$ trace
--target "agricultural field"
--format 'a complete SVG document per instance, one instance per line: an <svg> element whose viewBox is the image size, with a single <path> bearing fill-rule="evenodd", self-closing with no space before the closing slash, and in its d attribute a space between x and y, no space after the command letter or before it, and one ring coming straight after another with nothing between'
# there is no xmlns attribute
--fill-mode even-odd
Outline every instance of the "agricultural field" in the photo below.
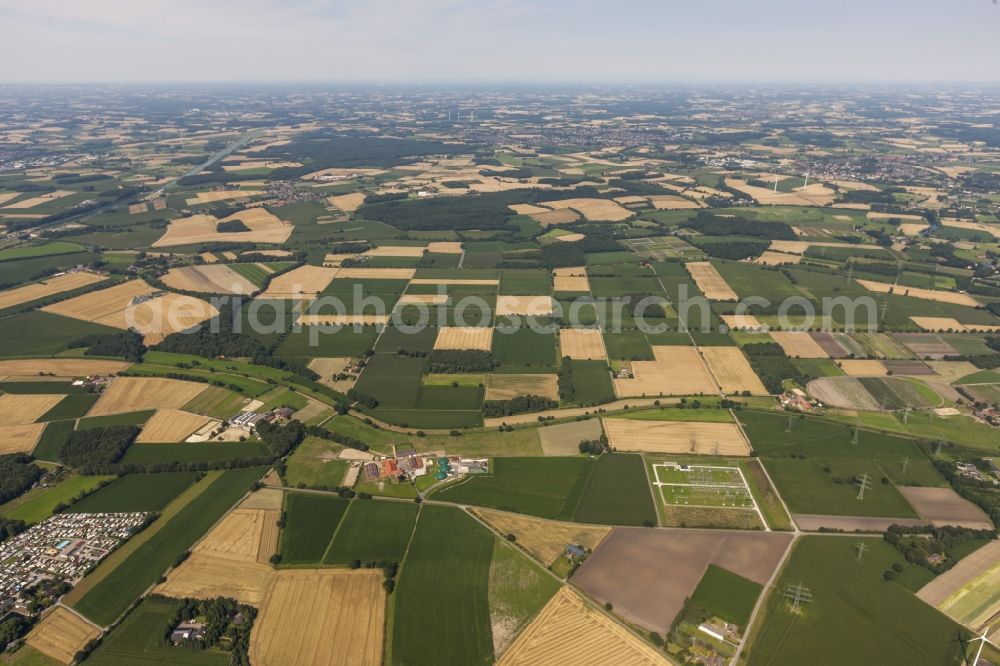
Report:
<svg viewBox="0 0 1000 666"><path fill-rule="evenodd" d="M395 615L392 638L392 664L451 664L488 663L494 658L488 586L495 539L487 529L457 509L435 506L423 506L415 533L401 571L395 594ZM422 640L429 635L435 636L436 640ZM451 581L450 585L440 585L443 580Z"/></svg>
<svg viewBox="0 0 1000 666"><path fill-rule="evenodd" d="M143 511L157 515L38 614L23 587L0 593L0 604L29 620L27 642L0 664L96 663L485 665L490 664L960 664L958 638L985 628L999 641L997 552L991 540L999 493L989 483L1000 455L1000 195L996 89L958 86L952 94L895 86L627 86L539 88L381 86L366 93L328 86L104 87L31 85L32 59L21 59L22 84L0 91L0 441L5 544L22 543L21 522L41 532L48 517ZM167 627L182 599L222 596L259 609L245 659L224 649L169 645ZM956 31L943 31L931 56L958 73ZM914 563L927 524L944 547L944 562ZM667 10L649 4L616 26L658 26ZM46 20L69 33L96 29L54 8ZM734 16L721 12L702 22L703 37L723 35ZM892 27L916 44L932 43L905 15ZM988 22L965 20L968 43L987 43ZM250 5L233 24L244 35L262 12ZM22 552L3 561L11 580L22 580ZM793 610L788 589L801 583L811 594ZM795 34L809 34L794 11L780 17ZM893 524L915 530L902 541L881 538ZM39 18L25 15L17 35L30 40ZM819 49L817 72L829 71L834 51ZM583 57L622 64L588 43ZM893 63L925 81L916 58ZM67 61L85 69L94 54L85 49ZM852 16L827 12L830 32ZM289 70L300 74L323 59L306 58ZM102 633L93 654L75 656Z"/></svg>
<svg viewBox="0 0 1000 666"><path fill-rule="evenodd" d="M572 580L600 604L611 603L615 613L644 628L664 634L700 581L708 565L714 564L762 585L769 579L791 540L789 535L721 531L645 530L641 528L615 528L577 571ZM672 576L662 576L653 562L672 562Z"/></svg>
<svg viewBox="0 0 1000 666"><path fill-rule="evenodd" d="M856 539L825 536L805 536L794 545L792 555L775 584L769 591L762 617L756 624L748 645L749 664L797 663L803 660L818 664L838 664L853 660L865 663L925 663L958 664L960 659L959 647L954 641L958 627L946 617L922 602L900 586L882 580L882 572L904 559L895 549L879 539L870 539L861 564L857 562ZM812 601L794 611L786 593L792 585L802 585L810 592ZM878 620L873 632L872 617Z"/></svg>
<svg viewBox="0 0 1000 666"><path fill-rule="evenodd" d="M323 560L327 564L347 564L353 560L402 562L417 518L417 505L371 500L358 500L352 502Z"/></svg>
<svg viewBox="0 0 1000 666"><path fill-rule="evenodd" d="M286 497L285 510L286 522L281 534L280 549L283 564L296 564L319 563L323 558L329 544L348 507L348 502L335 497L298 493L291 493Z"/></svg>
<svg viewBox="0 0 1000 666"><path fill-rule="evenodd" d="M66 512L73 513L105 513L146 511L157 512L161 510L174 498L195 481L197 472L165 472L153 474L131 474L121 477L81 500L72 504Z"/></svg>

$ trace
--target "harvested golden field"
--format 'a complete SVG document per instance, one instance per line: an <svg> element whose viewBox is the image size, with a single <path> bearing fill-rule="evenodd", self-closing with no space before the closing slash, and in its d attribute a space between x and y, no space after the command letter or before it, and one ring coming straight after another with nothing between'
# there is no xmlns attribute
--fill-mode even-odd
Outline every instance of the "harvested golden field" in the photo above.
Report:
<svg viewBox="0 0 1000 666"><path fill-rule="evenodd" d="M364 202L366 194L360 192L327 197L327 203L344 212L349 213L354 213Z"/></svg>
<svg viewBox="0 0 1000 666"><path fill-rule="evenodd" d="M345 372L352 360L350 357L317 357L310 359L307 367L313 371L320 375L319 382L329 386L334 383L333 376Z"/></svg>
<svg viewBox="0 0 1000 666"><path fill-rule="evenodd" d="M457 241L438 241L428 243L427 251L431 253L446 254L462 254L463 250L462 242Z"/></svg>
<svg viewBox="0 0 1000 666"><path fill-rule="evenodd" d="M788 356L794 358L829 358L827 352L813 339L809 333L803 332L771 331L770 335L783 349Z"/></svg>
<svg viewBox="0 0 1000 666"><path fill-rule="evenodd" d="M700 349L717 383L725 394L730 395L740 394L744 391L749 391L751 395L768 395L769 393L752 368L740 348L723 346L707 346Z"/></svg>
<svg viewBox="0 0 1000 666"><path fill-rule="evenodd" d="M144 335L144 342L148 345L156 344L171 334L189 329L217 315L219 311L208 302L186 295L167 293L167 294L142 302L128 309L125 313L125 325L136 329Z"/></svg>
<svg viewBox="0 0 1000 666"><path fill-rule="evenodd" d="M299 666L323 666L334 664L357 666L379 666L382 662L385 609L386 602L382 572L375 570L346 571L342 570L288 570L280 573L265 598L250 639L250 659L255 664L295 664Z"/></svg>
<svg viewBox="0 0 1000 666"><path fill-rule="evenodd" d="M372 325L387 324L390 315L367 315L363 314L327 315L318 315L300 314L297 320L298 323L304 325L337 325L348 326L357 324L364 325Z"/></svg>
<svg viewBox="0 0 1000 666"><path fill-rule="evenodd" d="M324 257L323 266L325 267L338 268L342 266L343 261L354 258L357 255L353 253L329 253Z"/></svg>
<svg viewBox="0 0 1000 666"><path fill-rule="evenodd" d="M47 312L122 329L126 328L125 312L132 304L134 299L150 295L156 291L142 280L136 279L46 306L42 310Z"/></svg>
<svg viewBox="0 0 1000 666"><path fill-rule="evenodd" d="M473 350L490 351L492 347L493 327L449 327L445 326L439 329L433 348L437 350Z"/></svg>
<svg viewBox="0 0 1000 666"><path fill-rule="evenodd" d="M199 255L205 263L216 263L220 260L218 258L215 254L208 252L204 252Z"/></svg>
<svg viewBox="0 0 1000 666"><path fill-rule="evenodd" d="M279 510L251 509L241 507L228 513L194 548L194 552L214 555L244 562L260 562L261 546L265 541L265 534L277 525Z"/></svg>
<svg viewBox="0 0 1000 666"><path fill-rule="evenodd" d="M873 292L882 293L892 293L896 295L907 296L921 299L966 306L975 308L981 305L977 300L968 294L903 286L861 279L857 279L858 284Z"/></svg>
<svg viewBox="0 0 1000 666"><path fill-rule="evenodd" d="M257 291L257 287L251 282L233 270L228 265L214 264L187 266L170 269L161 279L168 287L182 291L218 294L233 294L248 295Z"/></svg>
<svg viewBox="0 0 1000 666"><path fill-rule="evenodd" d="M733 301L738 300L738 295L733 291L711 263L707 262L688 262L684 266L707 299L718 301Z"/></svg>
<svg viewBox="0 0 1000 666"><path fill-rule="evenodd" d="M227 190L223 191L219 191L199 192L195 197L186 199L186 203L188 206L237 199L249 198L265 194L260 190Z"/></svg>
<svg viewBox="0 0 1000 666"><path fill-rule="evenodd" d="M287 161L250 160L252 161L241 161L235 164L227 164L223 166L223 170L228 171L236 171L267 168L265 169L294 168L301 167L302 163Z"/></svg>
<svg viewBox="0 0 1000 666"><path fill-rule="evenodd" d="M279 511L282 509L284 500L284 491L272 488L264 488L248 495L238 506L238 508L245 509L258 509Z"/></svg>
<svg viewBox="0 0 1000 666"><path fill-rule="evenodd" d="M575 210L569 209L561 209L559 210L532 214L531 217L543 226L553 226L572 223L579 220L580 216Z"/></svg>
<svg viewBox="0 0 1000 666"><path fill-rule="evenodd" d="M811 247L846 248L856 248L856 246L850 244L834 242L791 241L775 240L769 244L769 250L789 254L802 254Z"/></svg>
<svg viewBox="0 0 1000 666"><path fill-rule="evenodd" d="M590 287L586 267L567 267L553 269L553 287L555 292L590 292Z"/></svg>
<svg viewBox="0 0 1000 666"><path fill-rule="evenodd" d="M929 224L925 223L902 223L899 225L899 229L904 235L911 236L917 236L925 230L929 228Z"/></svg>
<svg viewBox="0 0 1000 666"><path fill-rule="evenodd" d="M619 666L659 666L670 663L652 647L599 610L591 606L577 593L564 586L548 603L497 662L498 666L555 666L561 664L572 664L576 666L603 666L610 663Z"/></svg>
<svg viewBox="0 0 1000 666"><path fill-rule="evenodd" d="M886 367L882 362L877 360L857 359L845 359L837 361L837 363L847 376L861 377L884 376L888 372Z"/></svg>
<svg viewBox="0 0 1000 666"><path fill-rule="evenodd" d="M541 202L542 205L554 210L572 209L580 213L589 221L622 221L630 218L635 214L611 200L587 198L574 198L555 201Z"/></svg>
<svg viewBox="0 0 1000 666"><path fill-rule="evenodd" d="M278 573L268 564L255 561L245 561L216 553L195 551L178 567L169 573L166 581L153 588L154 593L179 598L214 598L220 596L236 598L239 602L261 606Z"/></svg>
<svg viewBox="0 0 1000 666"><path fill-rule="evenodd" d="M208 214L200 214L173 220L169 223L166 233L159 239L153 243L152 247L164 247L202 243L221 242L256 243L280 244L286 242L294 229L293 225L284 223L262 206L243 210L220 220ZM226 232L219 232L216 228L219 222L231 221L237 219L243 223L250 231Z"/></svg>
<svg viewBox="0 0 1000 666"><path fill-rule="evenodd" d="M529 215L529 216L540 213L545 213L550 212L551 209L530 204L512 204L507 207L519 215Z"/></svg>
<svg viewBox="0 0 1000 666"><path fill-rule="evenodd" d="M0 424L9 425L26 425L34 422L63 399L65 395L47 394L6 394L0 394Z"/></svg>
<svg viewBox="0 0 1000 666"><path fill-rule="evenodd" d="M525 316L542 316L554 313L552 298L548 296L524 296L504 295L497 297L495 313L498 316L520 315Z"/></svg>
<svg viewBox="0 0 1000 666"><path fill-rule="evenodd" d="M920 222L925 219L923 216L914 214L887 213L881 212L869 211L865 214L869 219L876 220L894 219L905 220L909 220L915 222ZM928 226L925 223L924 226Z"/></svg>
<svg viewBox="0 0 1000 666"><path fill-rule="evenodd" d="M52 192L27 199L3 206L4 210L20 210L32 208L37 206L76 194L73 190L57 190Z"/></svg>
<svg viewBox="0 0 1000 666"><path fill-rule="evenodd" d="M264 299L295 299L310 298L323 291L338 274L341 269L321 267L306 264L276 277L271 280L266 291L260 294L257 298Z"/></svg>
<svg viewBox="0 0 1000 666"><path fill-rule="evenodd" d="M700 208L703 206L697 202L679 196L671 195L650 195L649 200L655 209L660 210L667 210L690 209Z"/></svg>
<svg viewBox="0 0 1000 666"><path fill-rule="evenodd" d="M44 280L5 291L0 291L0 310L57 294L87 286L101 281L106 278L87 272L82 271L45 278Z"/></svg>
<svg viewBox="0 0 1000 666"><path fill-rule="evenodd" d="M599 329L584 329L562 328L559 332L560 356L576 360L606 360L607 356L602 334Z"/></svg>
<svg viewBox="0 0 1000 666"><path fill-rule="evenodd" d="M142 428L142 430L136 439L137 443L171 443L182 442L193 433L211 423L219 423L213 419L175 409L159 409Z"/></svg>
<svg viewBox="0 0 1000 666"><path fill-rule="evenodd" d="M0 425L0 454L19 453L30 452L36 445L45 427L44 423L18 425Z"/></svg>
<svg viewBox="0 0 1000 666"><path fill-rule="evenodd" d="M411 268L341 268L337 278L372 279L403 280L410 280L414 275L417 269Z"/></svg>
<svg viewBox="0 0 1000 666"><path fill-rule="evenodd" d="M967 327L959 322L955 318L943 317L910 316L910 318L916 325L925 330L934 332L945 331L952 331L959 332L966 331Z"/></svg>
<svg viewBox="0 0 1000 666"><path fill-rule="evenodd" d="M764 326L754 315L749 314L719 315L723 321L730 329L740 331L751 331L749 332L763 331Z"/></svg>
<svg viewBox="0 0 1000 666"><path fill-rule="evenodd" d="M22 194L21 192L0 192L0 206L9 201L16 198Z"/></svg>
<svg viewBox="0 0 1000 666"><path fill-rule="evenodd" d="M510 400L523 395L536 395L555 400L559 399L557 380L557 376L553 374L490 374L487 382L485 400Z"/></svg>
<svg viewBox="0 0 1000 666"><path fill-rule="evenodd" d="M688 395L705 394L714 395L718 390L712 377L699 354L694 347L682 346L653 346L655 361L632 361L631 366L633 379L613 379L616 394L619 398L667 395Z"/></svg>
<svg viewBox="0 0 1000 666"><path fill-rule="evenodd" d="M484 508L470 508L469 512L502 535L513 533L516 537L516 544L547 566L554 562L564 551L567 544L578 544L594 550L610 531L610 527L600 527L549 520Z"/></svg>
<svg viewBox="0 0 1000 666"><path fill-rule="evenodd" d="M11 376L36 376L40 373L69 378L82 377L94 375L111 375L129 368L130 363L123 361L118 361L91 359L67 359L36 359L14 360L0 360L0 375Z"/></svg>
<svg viewBox="0 0 1000 666"><path fill-rule="evenodd" d="M448 303L451 298L446 294L403 294L397 301L397 306L402 306L414 304L435 305L444 305Z"/></svg>
<svg viewBox="0 0 1000 666"><path fill-rule="evenodd" d="M769 266L775 265L792 264L796 264L801 262L802 256L795 254L787 254L779 252L766 251L753 261L756 263Z"/></svg>
<svg viewBox="0 0 1000 666"><path fill-rule="evenodd" d="M759 187L750 185L745 181L733 178L725 178L725 184L746 194L754 199L761 205L818 206L824 206L832 203L836 193L821 183L813 183L804 187L799 187L789 192L775 191L771 188Z"/></svg>
<svg viewBox="0 0 1000 666"><path fill-rule="evenodd" d="M59 606L46 615L42 620L24 639L27 644L61 663L70 664L74 662L76 653L92 640L99 636L102 632L75 613L65 607Z"/></svg>
<svg viewBox="0 0 1000 666"><path fill-rule="evenodd" d="M423 256L427 250L426 246L393 246L388 245L371 248L363 253L365 256L376 257L414 257L418 258Z"/></svg>
<svg viewBox="0 0 1000 666"><path fill-rule="evenodd" d="M120 377L113 380L89 412L87 416L97 416L154 409L180 409L207 388L207 384L198 383L165 378L147 377Z"/></svg>
<svg viewBox="0 0 1000 666"><path fill-rule="evenodd" d="M941 223L947 227L952 227L974 231L978 231L990 234L997 238L1000 238L1000 225L994 225L976 222L965 221L953 218L942 218Z"/></svg>
<svg viewBox="0 0 1000 666"><path fill-rule="evenodd" d="M564 242L574 242L582 240L586 238L585 234L579 233L569 233L561 235L555 237L557 241Z"/></svg>
<svg viewBox="0 0 1000 666"><path fill-rule="evenodd" d="M735 423L695 422L677 422L614 418L603 418L602 423L610 445L619 451L639 451L653 453L718 455L731 456L750 456L750 447Z"/></svg>

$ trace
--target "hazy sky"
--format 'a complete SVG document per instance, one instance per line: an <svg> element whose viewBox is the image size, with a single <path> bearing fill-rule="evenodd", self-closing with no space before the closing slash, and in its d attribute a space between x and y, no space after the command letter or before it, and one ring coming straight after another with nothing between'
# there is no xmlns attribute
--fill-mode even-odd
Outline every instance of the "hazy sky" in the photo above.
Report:
<svg viewBox="0 0 1000 666"><path fill-rule="evenodd" d="M0 0L0 82L10 82L387 80L421 82L441 80L606 82L621 81L897 81L901 82L1000 81L1000 6L993 0L669 0L47 0Z"/></svg>

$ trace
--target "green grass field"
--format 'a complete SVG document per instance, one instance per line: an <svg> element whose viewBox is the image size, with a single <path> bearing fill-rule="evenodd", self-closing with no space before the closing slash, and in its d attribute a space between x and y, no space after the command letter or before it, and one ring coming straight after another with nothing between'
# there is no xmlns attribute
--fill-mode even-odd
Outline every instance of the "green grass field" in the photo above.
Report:
<svg viewBox="0 0 1000 666"><path fill-rule="evenodd" d="M830 666L848 663L863 664L931 664L944 666L960 663L960 648L954 641L958 626L899 586L882 580L882 573L896 563L906 564L900 553L882 540L865 540L869 547L860 565L856 559L856 539L824 536L806 536L799 540L783 572L769 593L762 616L758 617L748 646L749 665L802 664ZM782 595L788 585L801 584L810 590L813 600L796 615Z"/></svg>
<svg viewBox="0 0 1000 666"><path fill-rule="evenodd" d="M495 538L489 575L488 593L490 613L495 631L502 631L509 642L537 614L559 589L560 583L556 578L531 559L503 540Z"/></svg>
<svg viewBox="0 0 1000 666"><path fill-rule="evenodd" d="M347 460L336 459L336 454L342 447L327 440L314 437L307 437L295 450L287 460L285 480L289 486L299 486L327 488L339 487L350 464Z"/></svg>
<svg viewBox="0 0 1000 666"><path fill-rule="evenodd" d="M556 364L555 334L536 332L526 326L511 332L498 329L493 334L493 355L501 364L497 372L535 372L550 371Z"/></svg>
<svg viewBox="0 0 1000 666"><path fill-rule="evenodd" d="M54 508L60 503L65 504L82 492L86 492L97 487L100 483L114 477L106 476L84 476L74 475L51 487L41 487L33 489L0 507L0 515L10 519L18 519L30 524L40 522L52 515Z"/></svg>
<svg viewBox="0 0 1000 666"><path fill-rule="evenodd" d="M141 411L82 418L77 422L77 430L83 430L102 427L122 425L141 425L146 423L154 414L156 410L144 410Z"/></svg>
<svg viewBox="0 0 1000 666"><path fill-rule="evenodd" d="M324 564L345 564L355 559L365 562L372 561L402 562L417 516L418 505L414 504L373 500L355 500L351 504L323 560Z"/></svg>
<svg viewBox="0 0 1000 666"><path fill-rule="evenodd" d="M33 311L0 320L0 340L5 341L0 353L0 357L25 357L54 355L66 349L69 344L83 337L90 335L119 333L118 329L113 328L39 311Z"/></svg>
<svg viewBox="0 0 1000 666"><path fill-rule="evenodd" d="M127 450L121 461L124 464L132 464L142 466L148 466L173 462L186 463L212 462L262 457L271 455L265 444L257 441L242 442L169 443L165 444L133 444Z"/></svg>
<svg viewBox="0 0 1000 666"><path fill-rule="evenodd" d="M59 241L55 242L31 244L0 250L0 262L11 260L67 254L81 251L85 249L76 243Z"/></svg>
<svg viewBox="0 0 1000 666"><path fill-rule="evenodd" d="M434 493L433 499L466 504L471 504L528 514L551 519L572 520L594 466L594 461L589 458L552 458L496 458L492 460L490 474L481 476L474 476Z"/></svg>
<svg viewBox="0 0 1000 666"><path fill-rule="evenodd" d="M698 585L692 593L690 599L727 622L735 624L745 628L759 596L763 590L763 586L718 566L710 564Z"/></svg>
<svg viewBox="0 0 1000 666"><path fill-rule="evenodd" d="M179 603L157 598L146 599L126 617L124 621L104 638L100 646L86 660L88 664L115 666L122 664L169 664L201 666L223 666L229 663L229 654L219 649L195 650L171 645L163 639Z"/></svg>
<svg viewBox="0 0 1000 666"><path fill-rule="evenodd" d="M570 360L571 379L574 391L573 402L584 405L594 405L606 403L615 400L614 390L607 362L598 360Z"/></svg>
<svg viewBox="0 0 1000 666"><path fill-rule="evenodd" d="M280 548L283 564L304 564L317 563L321 561L334 533L348 507L348 501L333 496L296 493L289 493L286 498L285 507L285 517L286 523L281 533Z"/></svg>
<svg viewBox="0 0 1000 666"><path fill-rule="evenodd" d="M227 419L238 413L248 399L241 394L216 386L209 386L182 408L190 412L218 419Z"/></svg>
<svg viewBox="0 0 1000 666"><path fill-rule="evenodd" d="M357 333L353 327L344 327L336 331L304 325L301 332L293 332L288 334L276 351L276 356L295 358L330 357L349 357L360 356L373 347L378 333L374 326L364 326Z"/></svg>
<svg viewBox="0 0 1000 666"><path fill-rule="evenodd" d="M494 537L488 530L457 509L429 505L422 507L411 546L401 569L395 593L395 614L392 626L392 664L402 666L463 666L492 663L494 657L488 592Z"/></svg>
<svg viewBox="0 0 1000 666"><path fill-rule="evenodd" d="M655 525L657 521L656 512L648 485L642 457L634 454L607 454L600 457L594 466L573 519L580 522L618 525Z"/></svg>
<svg viewBox="0 0 1000 666"><path fill-rule="evenodd" d="M73 431L76 423L72 420L48 422L32 453L37 459L54 462L58 460L61 449L65 442Z"/></svg>
<svg viewBox="0 0 1000 666"><path fill-rule="evenodd" d="M787 458L766 458L762 461L788 507L792 513L882 517L919 518L917 514L892 483L882 483L883 472L875 462L861 459L811 458L804 460ZM857 499L859 487L855 480L867 473L870 481L869 489L861 500ZM825 472L827 466L831 471Z"/></svg>
<svg viewBox="0 0 1000 666"><path fill-rule="evenodd" d="M653 353L644 333L639 330L623 330L615 332L606 330L603 334L608 360L654 360Z"/></svg>
<svg viewBox="0 0 1000 666"><path fill-rule="evenodd" d="M257 467L226 471L213 480L202 481L211 484L187 504L152 536L133 551L108 575L88 589L72 607L100 625L108 625L121 615L135 599L172 565L180 554L186 551L243 495L248 491L251 483L263 476L265 469Z"/></svg>
<svg viewBox="0 0 1000 666"><path fill-rule="evenodd" d="M100 396L96 394L79 394L77 395L67 395L51 409L39 418L38 421L47 422L78 418L84 416L97 400Z"/></svg>
<svg viewBox="0 0 1000 666"><path fill-rule="evenodd" d="M198 472L166 472L153 474L129 474L118 479L74 504L68 509L66 513L102 513L125 512L157 512L178 495L196 479Z"/></svg>

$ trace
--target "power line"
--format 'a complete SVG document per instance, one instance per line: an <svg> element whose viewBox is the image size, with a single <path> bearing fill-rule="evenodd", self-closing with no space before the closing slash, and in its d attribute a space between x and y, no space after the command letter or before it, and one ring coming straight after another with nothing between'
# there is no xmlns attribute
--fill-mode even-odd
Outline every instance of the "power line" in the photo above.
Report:
<svg viewBox="0 0 1000 666"><path fill-rule="evenodd" d="M803 604L811 603L813 600L812 594L810 589L804 586L800 583L793 585L789 584L784 588L783 595L786 600L790 601L792 605L791 609L793 613L799 613Z"/></svg>
<svg viewBox="0 0 1000 666"><path fill-rule="evenodd" d="M857 553L856 558L859 565L862 561L864 553L868 550L868 545L863 541L859 541L856 545L856 549Z"/></svg>
<svg viewBox="0 0 1000 666"><path fill-rule="evenodd" d="M856 498L858 500L863 500L865 491L870 490L871 487L870 482L869 473L864 473L860 478L858 482L859 488L858 494Z"/></svg>

